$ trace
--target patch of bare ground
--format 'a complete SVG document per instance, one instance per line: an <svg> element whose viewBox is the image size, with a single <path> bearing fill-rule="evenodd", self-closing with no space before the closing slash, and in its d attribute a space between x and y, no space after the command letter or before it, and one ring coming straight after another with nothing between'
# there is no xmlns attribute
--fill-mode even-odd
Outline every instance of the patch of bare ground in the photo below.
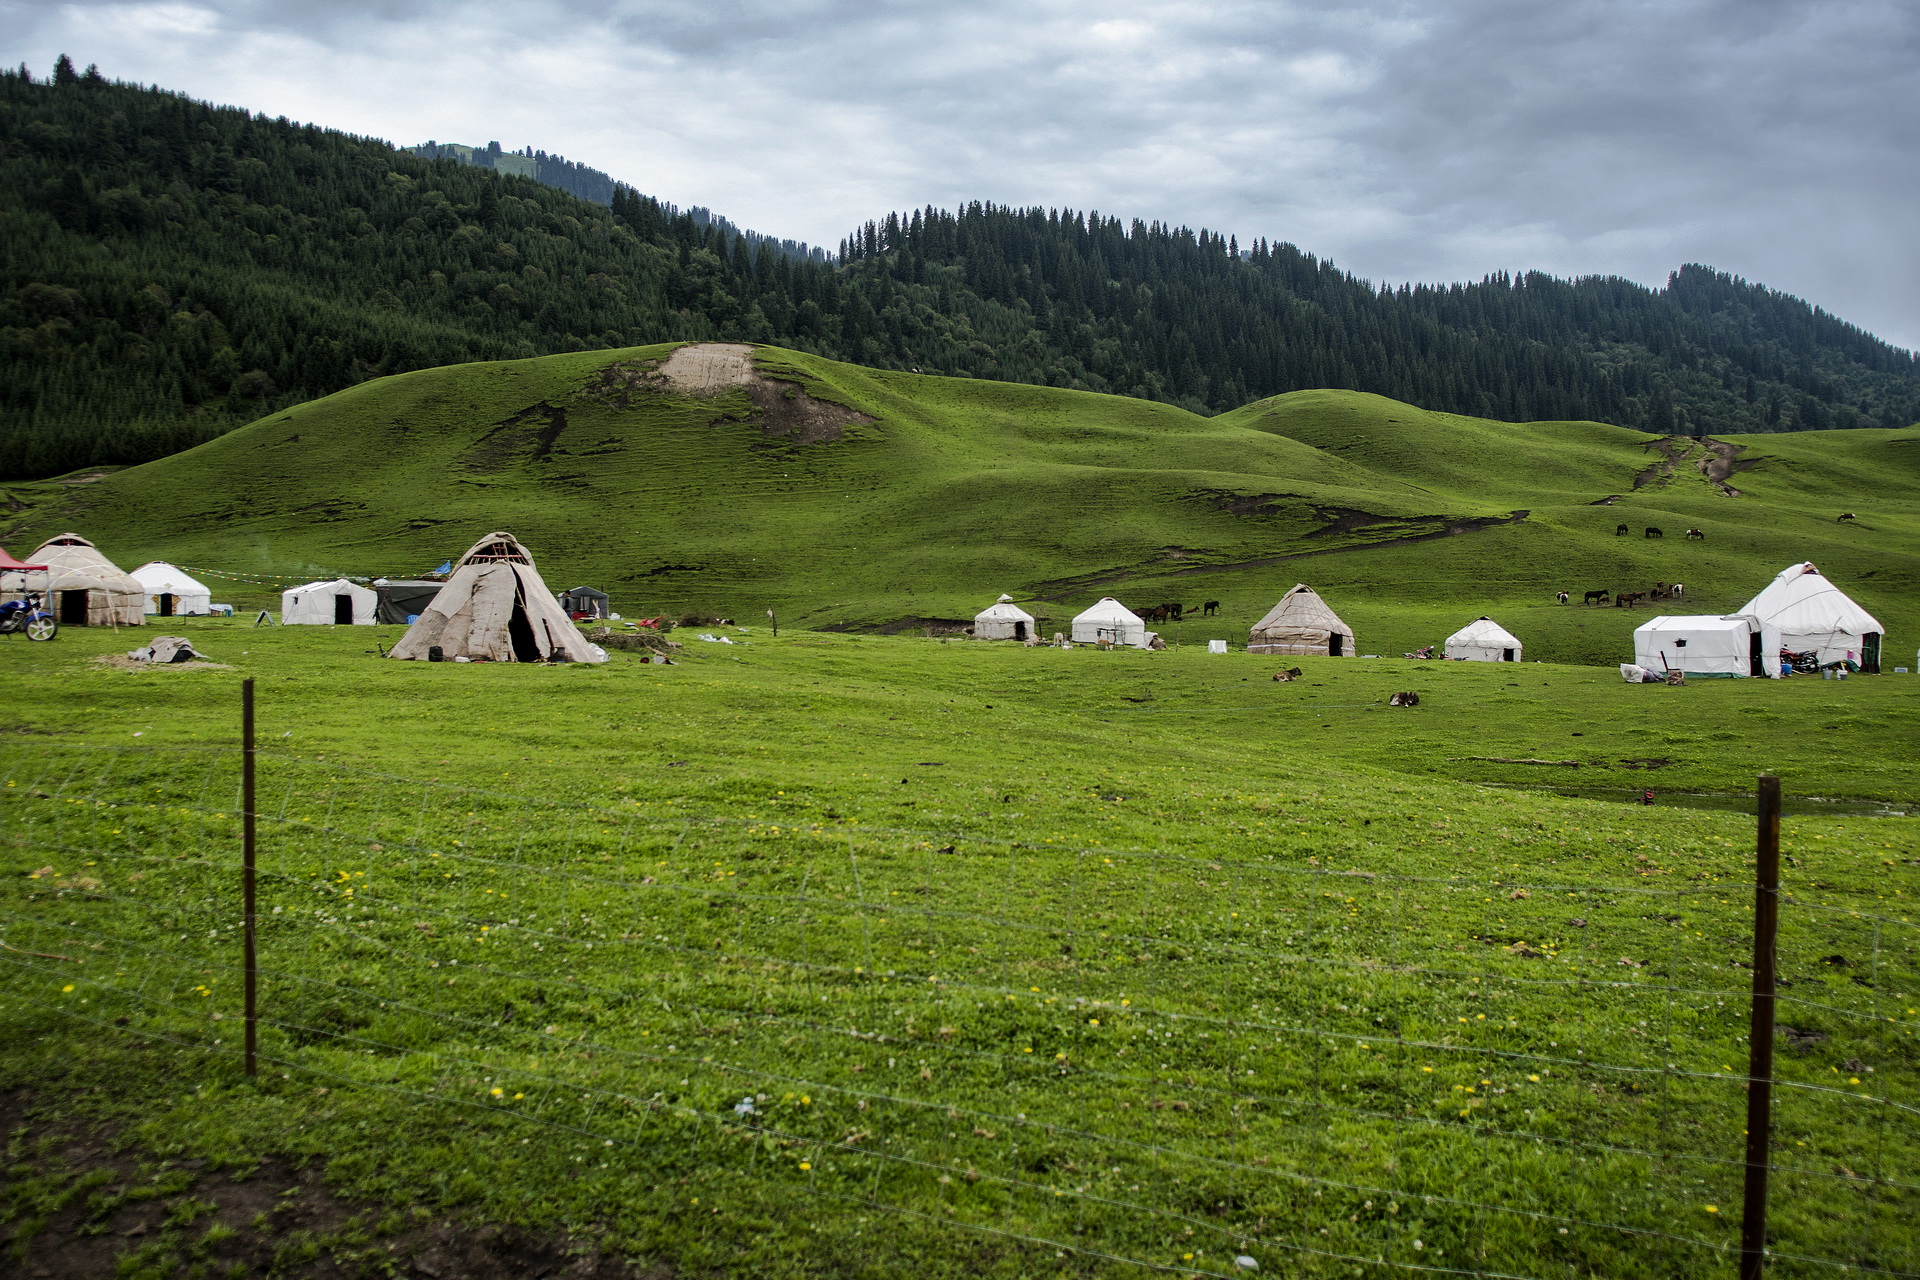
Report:
<svg viewBox="0 0 1920 1280"><path fill-rule="evenodd" d="M157 662L136 660L123 654L96 655L92 660L94 664L115 669L134 671L234 670L232 665L197 659L182 663Z"/></svg>
<svg viewBox="0 0 1920 1280"><path fill-rule="evenodd" d="M796 384L766 376L753 365L753 346L735 343L694 343L677 348L663 361L644 361L613 365L599 372L584 392L621 408L630 407L636 396L651 391L696 398L713 398L737 389L744 390L753 406L749 421L760 428L770 448L777 443L807 445L843 439L848 425L872 423L872 418L847 407L813 397ZM737 415L727 415L715 421L739 420Z"/></svg>
<svg viewBox="0 0 1920 1280"><path fill-rule="evenodd" d="M118 1275L176 1278L262 1274L298 1280L409 1276L438 1280L609 1280L613 1277L667 1280L676 1273L660 1265L644 1271L583 1246L416 1209L408 1212L354 1203L327 1190L319 1163L296 1165L272 1156L240 1166L218 1167L198 1159L163 1159L143 1152L104 1126L50 1120L36 1113L31 1096L15 1090L0 1097L0 1128L7 1144L3 1219L0 1223L0 1275L35 1280L97 1280Z"/></svg>
<svg viewBox="0 0 1920 1280"><path fill-rule="evenodd" d="M1658 455L1656 460L1635 475L1632 486L1636 490L1655 482L1670 479L1678 466L1690 462L1712 484L1726 496L1741 497L1740 491L1728 482L1735 473L1756 466L1759 459L1741 459L1737 456L1749 447L1707 438L1667 436L1645 443L1643 451Z"/></svg>
<svg viewBox="0 0 1920 1280"><path fill-rule="evenodd" d="M970 620L907 616L881 623L854 622L826 625L817 629L828 632L892 636L916 633L925 636L961 635L972 625Z"/></svg>
<svg viewBox="0 0 1920 1280"><path fill-rule="evenodd" d="M1755 458L1740 459L1737 455L1748 450L1748 445L1737 445L1704 437L1701 442L1707 451L1695 464L1707 479L1729 497L1741 497L1741 491L1727 483L1733 475L1758 465L1760 460Z"/></svg>

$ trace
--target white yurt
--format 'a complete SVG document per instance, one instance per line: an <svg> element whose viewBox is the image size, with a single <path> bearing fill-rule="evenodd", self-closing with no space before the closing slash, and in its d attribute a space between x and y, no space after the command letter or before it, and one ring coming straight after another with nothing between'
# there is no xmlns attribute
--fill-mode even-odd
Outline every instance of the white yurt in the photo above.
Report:
<svg viewBox="0 0 1920 1280"><path fill-rule="evenodd" d="M1777 677L1778 666L1774 659L1780 644L1779 633L1751 615L1658 616L1634 630L1635 664L1653 672L1677 670L1690 677Z"/></svg>
<svg viewBox="0 0 1920 1280"><path fill-rule="evenodd" d="M177 567L165 562L155 561L138 567L129 574L145 591L144 613L164 617L210 614L212 606L210 589Z"/></svg>
<svg viewBox="0 0 1920 1280"><path fill-rule="evenodd" d="M282 623L288 625L317 625L336 624L371 625L375 623L379 599L377 591L342 578L297 586L282 592Z"/></svg>
<svg viewBox="0 0 1920 1280"><path fill-rule="evenodd" d="M387 656L392 658L525 662L562 661L600 663L609 660L605 650L589 642L541 579L526 548L509 533L495 532L480 540L457 563L448 580Z"/></svg>
<svg viewBox="0 0 1920 1280"><path fill-rule="evenodd" d="M1071 639L1073 643L1097 644L1106 643L1142 648L1151 648L1154 637L1142 619L1112 597L1106 597L1075 617L1071 624Z"/></svg>
<svg viewBox="0 0 1920 1280"><path fill-rule="evenodd" d="M1025 641L1036 637L1034 617L1013 603L1011 595L1002 594L994 605L975 615L973 635L975 639Z"/></svg>
<svg viewBox="0 0 1920 1280"><path fill-rule="evenodd" d="M1443 644L1443 654L1446 659L1493 662L1516 662L1522 660L1522 644L1516 637L1483 615L1448 637Z"/></svg>
<svg viewBox="0 0 1920 1280"><path fill-rule="evenodd" d="M47 592L44 603L62 626L139 625L144 621L144 592L141 584L109 561L90 541L74 533L62 533L44 543L25 559L27 563L46 566L47 574L10 572L0 582L0 594L15 599L24 590Z"/></svg>
<svg viewBox="0 0 1920 1280"><path fill-rule="evenodd" d="M1795 652L1817 651L1822 664L1852 659L1866 672L1878 673L1883 628L1879 622L1822 575L1811 562L1801 562L1785 569L1741 609L1779 633L1778 645L1768 653L1771 658L1780 646Z"/></svg>
<svg viewBox="0 0 1920 1280"><path fill-rule="evenodd" d="M1352 631L1309 586L1297 583L1251 631L1247 652L1251 654L1349 656L1356 652Z"/></svg>

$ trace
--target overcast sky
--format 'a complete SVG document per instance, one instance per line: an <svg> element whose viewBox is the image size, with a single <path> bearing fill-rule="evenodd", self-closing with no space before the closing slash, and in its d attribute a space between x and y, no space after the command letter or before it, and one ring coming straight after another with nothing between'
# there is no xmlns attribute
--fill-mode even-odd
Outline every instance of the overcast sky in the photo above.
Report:
<svg viewBox="0 0 1920 1280"><path fill-rule="evenodd" d="M973 200L1074 207L1291 241L1374 280L1456 281L1500 269L1622 274L1655 285L1682 262L1700 261L1802 296L1903 346L1920 347L1920 5L1910 0L1422 0L1418 3L1142 3L1130 0L182 0L125 3L0 0L0 56L43 74L62 50L112 76L393 140L531 145L588 163L665 200L706 205L755 230L832 245L857 223L893 210Z"/></svg>

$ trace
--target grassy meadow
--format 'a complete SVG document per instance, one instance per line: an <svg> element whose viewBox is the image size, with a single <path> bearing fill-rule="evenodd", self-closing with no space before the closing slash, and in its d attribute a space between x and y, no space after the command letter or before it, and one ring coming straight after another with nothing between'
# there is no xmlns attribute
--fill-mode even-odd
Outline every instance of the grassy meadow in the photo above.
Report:
<svg viewBox="0 0 1920 1280"><path fill-rule="evenodd" d="M454 1211L592 1242L659 1267L745 1276L1246 1274L1241 1257L1270 1274L1733 1275L1738 1234L1752 818L1685 803L1776 770L1790 792L1911 805L1915 676L1627 687L1607 668L1303 659L1303 681L1273 683L1274 660L1179 650L1115 653L754 627L687 644L675 666L523 667L381 662L399 628L253 628L243 620L172 620L222 667L128 670L103 661L140 634L68 629L52 644L2 646L10 686L0 756L5 859L0 1050L9 1079L64 1115L112 1119L160 1158L242 1174L268 1153L324 1161L331 1181L370 1207L364 1225L305 1245L375 1273L389 1211ZM1913 865L1909 819L1813 808L1788 819L1773 1245L1777 1275L1915 1269ZM239 678L260 690L263 1077L238 1074L236 735ZM5 1207L23 1267L49 1205L89 1191L44 1175L12 1182ZM223 1254L186 1204L140 1257L214 1272ZM1614 797L1653 785L1652 808L1524 789L1548 781Z"/></svg>
<svg viewBox="0 0 1920 1280"><path fill-rule="evenodd" d="M1631 658L1631 629L1650 612L1556 605L1555 591L1648 590L1658 581L1687 583L1686 603L1651 608L1713 614L1739 606L1788 564L1810 559L1886 624L1895 662L1920 636L1920 427L1741 437L1732 498L1699 472L1700 444L1671 465L1654 436L1596 423L1502 423L1435 413L1355 391L1298 391L1208 419L1162 404L1085 392L872 370L763 346L755 359L776 384L859 414L836 433L786 430L738 387L710 397L669 394L646 377L671 346L448 367L377 380L275 415L195 449L123 472L5 488L0 540L18 555L66 528L83 532L126 568L156 558L203 570L218 599L260 603L246 588L341 574L411 576L458 555L484 532L506 528L530 545L551 585L598 584L628 617L701 609L749 622L773 607L793 627L870 629L967 618L1007 591L1055 628L1103 594L1134 604L1221 602L1217 616L1184 626L1181 638L1238 641L1295 580L1314 584L1354 630L1361 653L1397 656L1490 613L1546 662L1607 665Z"/></svg>

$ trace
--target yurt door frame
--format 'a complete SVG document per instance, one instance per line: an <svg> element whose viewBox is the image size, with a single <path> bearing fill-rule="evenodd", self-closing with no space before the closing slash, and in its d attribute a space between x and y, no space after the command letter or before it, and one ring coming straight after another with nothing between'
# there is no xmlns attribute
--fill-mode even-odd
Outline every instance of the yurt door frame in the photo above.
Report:
<svg viewBox="0 0 1920 1280"><path fill-rule="evenodd" d="M58 592L58 620L61 625L88 626L89 591L85 589L66 589Z"/></svg>
<svg viewBox="0 0 1920 1280"><path fill-rule="evenodd" d="M1029 638L1027 623L1023 620L1015 620L1014 625L1014 633L1013 638L1017 640L1024 641Z"/></svg>
<svg viewBox="0 0 1920 1280"><path fill-rule="evenodd" d="M335 624L351 625L354 621L354 603L352 595L347 593L341 593L333 595L333 620Z"/></svg>
<svg viewBox="0 0 1920 1280"><path fill-rule="evenodd" d="M1881 633L1875 632L1863 633L1860 663L1863 673L1878 674L1879 670L1881 642Z"/></svg>
<svg viewBox="0 0 1920 1280"><path fill-rule="evenodd" d="M1345 635L1338 632L1330 632L1328 650L1329 656L1334 657L1343 656L1344 649Z"/></svg>
<svg viewBox="0 0 1920 1280"><path fill-rule="evenodd" d="M173 617L175 610L175 597L173 593L163 592L155 596L158 617Z"/></svg>
<svg viewBox="0 0 1920 1280"><path fill-rule="evenodd" d="M1503 648L1501 652L1501 661L1506 662L1510 662L1515 661L1514 650L1511 648Z"/></svg>

